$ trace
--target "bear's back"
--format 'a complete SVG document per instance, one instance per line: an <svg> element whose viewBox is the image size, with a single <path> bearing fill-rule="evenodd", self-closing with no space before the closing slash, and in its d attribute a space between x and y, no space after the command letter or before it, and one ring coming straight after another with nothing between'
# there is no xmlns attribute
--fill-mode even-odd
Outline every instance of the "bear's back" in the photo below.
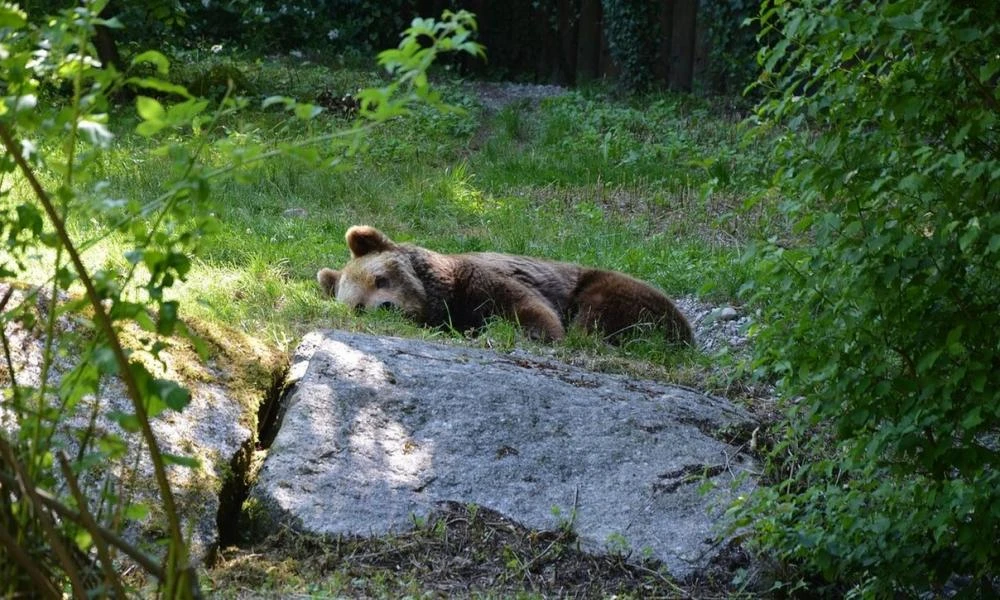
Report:
<svg viewBox="0 0 1000 600"><path fill-rule="evenodd" d="M499 277L514 280L543 295L558 313L565 313L573 295L583 269L580 265L525 256L487 252L458 255L476 270L494 274Z"/></svg>

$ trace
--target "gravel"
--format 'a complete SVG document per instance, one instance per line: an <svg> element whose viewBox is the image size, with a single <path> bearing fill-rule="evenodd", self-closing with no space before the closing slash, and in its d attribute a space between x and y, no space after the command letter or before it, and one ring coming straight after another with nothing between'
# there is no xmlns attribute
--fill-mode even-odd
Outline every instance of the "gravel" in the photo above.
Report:
<svg viewBox="0 0 1000 600"><path fill-rule="evenodd" d="M741 354L748 354L750 349L747 330L752 321L751 317L743 313L740 307L712 304L693 296L684 296L673 299L675 303L688 318L695 331L695 335L699 348L708 353L714 353L724 349Z"/></svg>
<svg viewBox="0 0 1000 600"><path fill-rule="evenodd" d="M533 104L545 98L558 96L567 92L566 88L554 85L527 84L504 82L477 82L475 86L475 93L485 109L489 111L498 111L506 106L515 102L527 101Z"/></svg>

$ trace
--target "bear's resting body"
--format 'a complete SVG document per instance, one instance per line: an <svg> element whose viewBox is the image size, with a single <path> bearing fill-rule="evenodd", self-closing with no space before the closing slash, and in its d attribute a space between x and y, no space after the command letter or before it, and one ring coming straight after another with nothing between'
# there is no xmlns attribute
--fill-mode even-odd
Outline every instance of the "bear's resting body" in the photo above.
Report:
<svg viewBox="0 0 1000 600"><path fill-rule="evenodd" d="M352 258L341 270L321 269L316 276L323 290L341 302L360 310L396 308L413 320L429 326L449 326L461 331L480 327L491 317L498 316L516 321L529 336L549 340L563 339L567 325L575 324L587 331L599 331L611 342L629 334L654 329L662 332L671 341L693 344L693 332L686 318L666 295L646 283L619 272L523 256L486 252L447 255L409 244L397 244L377 229L366 226L353 226L345 234Z"/></svg>

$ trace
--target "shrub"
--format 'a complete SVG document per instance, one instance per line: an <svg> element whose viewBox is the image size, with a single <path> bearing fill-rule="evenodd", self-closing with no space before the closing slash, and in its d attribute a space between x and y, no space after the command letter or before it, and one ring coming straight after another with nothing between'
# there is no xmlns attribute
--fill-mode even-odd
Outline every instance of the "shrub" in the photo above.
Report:
<svg viewBox="0 0 1000 600"><path fill-rule="evenodd" d="M654 75L651 66L656 62L657 42L660 31L657 15L658 3L647 0L602 0L604 32L611 53L620 69L619 80L623 87L632 91L648 89L652 84Z"/></svg>
<svg viewBox="0 0 1000 600"><path fill-rule="evenodd" d="M0 146L0 234L5 242L0 254L0 377L4 382L0 410L0 595L7 597L126 597L128 592L119 568L132 565L155 581L157 596L176 598L199 596L197 579L167 469L198 466L195 458L164 453L152 431L153 420L186 409L191 394L176 382L155 376L138 355L159 358L169 336L191 336L168 289L187 276L202 239L217 225L205 202L214 178L247 165L278 157L293 157L314 166L352 158L375 125L406 114L420 102L440 107L443 103L427 81L427 70L441 51L482 52L469 38L476 24L468 12L445 13L442 20L415 19L398 47L378 55L391 77L386 86L359 91L361 119L351 127L267 148L219 122L250 102L227 94L215 105L164 79L170 66L165 55L152 50L133 56L134 77L100 65L91 52L95 27L109 24L96 15L107 2L98 0L59 13L37 26L15 5L0 2ZM135 98L138 123L134 133L153 141L147 161L163 160L172 167L156 197L113 197L106 166L116 161L111 97L126 84L144 93ZM156 506L133 505L105 476L115 467L138 469L126 463L125 448L141 446L154 475ZM162 539L151 540L164 555L153 558L123 539L122 532L149 513L162 523ZM112 235L121 239L126 251L99 268L84 262L83 251ZM290 121L311 121L321 109L283 97L271 97L262 105L286 109ZM43 340L38 371L31 371L33 359L16 361L12 348L30 335ZM132 405L116 412L100 401L111 379L118 379ZM42 272L40 288L22 285L32 268ZM47 102L41 92L45 85L68 92ZM68 227L75 220L91 227Z"/></svg>
<svg viewBox="0 0 1000 600"><path fill-rule="evenodd" d="M996 299L1000 296L1000 86L1000 4L993 2L773 2L762 6L761 30L774 41L759 53L763 71L757 85L766 96L757 111L763 124L784 127L774 157L779 166L773 182L785 195L784 209L810 244L792 248L766 244L755 255L760 262L756 283L748 286L765 310L767 326L760 333L756 366L777 378L787 409L786 432L770 456L771 474L780 481L741 507L742 523L752 525L759 541L783 559L801 565L805 573L869 595L939 590L947 584L984 597L996 592L996 567L1000 562L1000 315Z"/></svg>
<svg viewBox="0 0 1000 600"><path fill-rule="evenodd" d="M208 2L185 0L182 3L186 16L185 30L196 37L215 43L228 39L247 46L256 51L280 51L314 49L354 54L364 54L397 43L399 33L415 11L413 0L315 0L306 3L281 0L215 0Z"/></svg>
<svg viewBox="0 0 1000 600"><path fill-rule="evenodd" d="M755 59L759 46L757 39L758 23L755 17L760 4L758 0L703 0L699 5L698 22L705 35L708 48L708 57L703 75L703 84L708 91L729 95L739 95L758 77L759 69Z"/></svg>

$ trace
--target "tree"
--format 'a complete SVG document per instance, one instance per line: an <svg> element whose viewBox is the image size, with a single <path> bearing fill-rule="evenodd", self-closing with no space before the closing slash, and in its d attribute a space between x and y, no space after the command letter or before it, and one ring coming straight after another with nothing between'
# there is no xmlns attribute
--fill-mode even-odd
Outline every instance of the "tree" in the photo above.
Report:
<svg viewBox="0 0 1000 600"><path fill-rule="evenodd" d="M741 506L742 523L753 527L761 544L813 575L868 594L914 593L948 584L985 597L996 592L996 565L1000 564L1000 314L1000 130L1000 4L993 2L788 2L768 0L761 11L762 38L772 42L758 55L764 70L757 84L766 96L756 115L778 138L774 184L805 243L797 248L768 244L756 253L762 267L750 288L764 308L766 325L758 341L757 366L777 378L787 408L786 432L770 456L771 475L779 481Z"/></svg>

